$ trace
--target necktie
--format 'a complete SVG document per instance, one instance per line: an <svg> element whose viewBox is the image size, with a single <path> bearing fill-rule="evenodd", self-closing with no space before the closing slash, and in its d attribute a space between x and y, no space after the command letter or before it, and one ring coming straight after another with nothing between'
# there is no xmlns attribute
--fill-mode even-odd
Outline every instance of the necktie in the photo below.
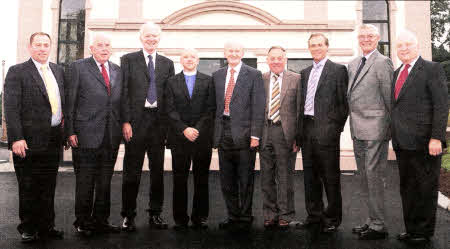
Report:
<svg viewBox="0 0 450 249"><path fill-rule="evenodd" d="M279 121L280 117L279 111L280 107L280 92L279 76L275 75L273 75L274 83L273 81L271 96L270 107L270 111L269 116L273 123L275 123Z"/></svg>
<svg viewBox="0 0 450 249"><path fill-rule="evenodd" d="M110 83L108 74L104 65L105 64L101 64L102 73L103 79L104 77L105 84L107 88L108 95L110 95Z"/></svg>
<svg viewBox="0 0 450 249"><path fill-rule="evenodd" d="M229 115L230 112L229 107L235 84L234 76L235 70L232 68L230 71L230 77L226 91L225 96L224 110L224 114Z"/></svg>
<svg viewBox="0 0 450 249"><path fill-rule="evenodd" d="M153 104L157 99L156 85L155 76L154 66L153 62L152 57L151 55L148 55L149 60L148 65L148 69L150 78L148 91L147 92L147 101L151 104Z"/></svg>
<svg viewBox="0 0 450 249"><path fill-rule="evenodd" d="M362 57L361 63L356 73L350 89L352 89L361 71L364 66L366 61L366 57Z"/></svg>
<svg viewBox="0 0 450 249"><path fill-rule="evenodd" d="M307 87L307 92L304 109L305 113L310 113L314 114L314 102L315 94L317 87L319 76L319 71L322 65L318 65L313 67L313 71L309 79Z"/></svg>
<svg viewBox="0 0 450 249"><path fill-rule="evenodd" d="M395 86L395 99L397 99L402 87L408 76L408 70L410 66L409 64L406 64L404 68L400 74L399 78L398 78L396 83Z"/></svg>
<svg viewBox="0 0 450 249"><path fill-rule="evenodd" d="M56 89L54 88L54 84L51 84L51 78L47 70L47 66L43 65L42 64L41 69L42 73L44 82L47 92L48 98L49 96L49 101L51 106L51 110L53 115L56 114L56 113L58 109L58 103L56 93L55 94Z"/></svg>

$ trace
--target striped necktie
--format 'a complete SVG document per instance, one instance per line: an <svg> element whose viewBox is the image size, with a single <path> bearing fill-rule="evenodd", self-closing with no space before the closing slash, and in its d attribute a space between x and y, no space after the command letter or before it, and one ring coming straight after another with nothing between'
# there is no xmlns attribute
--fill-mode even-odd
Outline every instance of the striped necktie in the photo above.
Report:
<svg viewBox="0 0 450 249"><path fill-rule="evenodd" d="M57 97L55 92L56 90L54 86L55 85L50 82L52 81L50 76L47 70L47 66L43 65L41 68L42 73L44 82L51 107L51 110L53 115L56 114L56 113L58 109L58 102Z"/></svg>
<svg viewBox="0 0 450 249"><path fill-rule="evenodd" d="M307 85L307 92L304 109L305 113L306 114L311 112L313 116L314 114L314 100L319 78L319 71L322 65L318 65L314 66ZM311 114L307 114L310 115L312 115Z"/></svg>
<svg viewBox="0 0 450 249"><path fill-rule="evenodd" d="M280 106L280 91L279 76L278 76L274 74L273 77L274 82L273 82L271 95L270 106L270 111L269 115L270 119L274 123L278 122L280 119L280 112L279 114Z"/></svg>

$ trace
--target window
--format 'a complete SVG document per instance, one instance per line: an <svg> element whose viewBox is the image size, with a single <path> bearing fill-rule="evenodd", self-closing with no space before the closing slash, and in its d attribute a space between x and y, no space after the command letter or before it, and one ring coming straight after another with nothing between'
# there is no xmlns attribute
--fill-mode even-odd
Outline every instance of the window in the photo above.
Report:
<svg viewBox="0 0 450 249"><path fill-rule="evenodd" d="M363 23L367 24L371 24L377 27L380 33L380 40L377 49L383 54L388 57L390 57L390 37L389 14L389 5L388 1L379 1L363 0Z"/></svg>
<svg viewBox="0 0 450 249"><path fill-rule="evenodd" d="M302 70L312 65L312 59L288 59L287 65L287 69L291 71L296 73L300 73L301 71Z"/></svg>
<svg viewBox="0 0 450 249"><path fill-rule="evenodd" d="M211 76L213 72L217 71L218 69L227 65L227 62L225 58L201 58L198 65L198 71ZM243 58L242 60L245 64L254 68L257 68L257 59L255 58Z"/></svg>
<svg viewBox="0 0 450 249"><path fill-rule="evenodd" d="M58 64L62 65L66 68L71 62L84 57L85 14L85 0L61 0L60 5L58 44L57 60Z"/></svg>

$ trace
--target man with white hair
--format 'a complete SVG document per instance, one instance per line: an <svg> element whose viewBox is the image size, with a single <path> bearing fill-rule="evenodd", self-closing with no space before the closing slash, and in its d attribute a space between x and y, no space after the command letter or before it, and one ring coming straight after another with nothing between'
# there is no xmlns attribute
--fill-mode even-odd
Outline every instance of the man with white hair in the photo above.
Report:
<svg viewBox="0 0 450 249"><path fill-rule="evenodd" d="M227 219L219 224L220 229L250 229L253 220L252 211L252 203L254 187L254 171L256 152L262 134L265 106L265 96L264 85L261 72L244 64L241 60L244 54L244 50L242 44L235 42L227 42L224 47L224 56L229 64L213 73L213 79L216 97L216 107L214 141L214 147L218 149L221 186L227 209Z"/></svg>
<svg viewBox="0 0 450 249"><path fill-rule="evenodd" d="M122 75L119 66L109 61L112 52L111 39L103 33L94 33L91 42L90 49L92 57L75 61L70 66L68 73L65 120L65 128L69 144L72 148L74 168L76 179L75 212L76 219L74 223L77 233L84 235L90 235L94 232L104 233L121 231L119 227L109 224L108 219L110 215L110 185L122 135L120 125L121 109Z"/></svg>
<svg viewBox="0 0 450 249"><path fill-rule="evenodd" d="M359 56L348 64L349 82L347 96L349 106L351 135L353 140L354 153L361 181L361 193L368 210L368 217L363 225L353 228L353 233L359 234L359 239L365 240L380 239L386 238L388 234L385 226L384 203L385 170L387 166L388 144L390 137L389 127L390 123L391 101L391 85L393 74L393 66L390 59L378 52L377 47L380 35L376 27L369 24L363 24L358 29L358 41L364 56Z"/></svg>
<svg viewBox="0 0 450 249"><path fill-rule="evenodd" d="M425 60L419 55L419 46L417 38L412 32L406 30L400 32L396 41L397 55L402 64L395 72L392 84L393 91L392 112L392 140L399 168L400 182L400 192L402 200L403 214L406 232L399 234L396 238L402 241L413 243L427 243L434 234L438 194L439 176L441 164L442 152L447 147L445 138L448 113L448 92L444 70L440 64Z"/></svg>
<svg viewBox="0 0 450 249"><path fill-rule="evenodd" d="M149 224L151 228L167 229L168 225L160 215L162 211L164 193L163 172L165 144L168 126L164 95L168 78L174 75L174 65L171 60L156 52L160 40L161 28L153 23L144 23L140 29L140 39L143 49L136 52L125 54L121 59L121 65L124 82L122 97L122 107L124 114L121 118L123 135L125 142L125 153L123 165L122 208L121 214L124 218L122 228L126 231L132 231L136 230L134 219L136 215L136 200L138 193L143 163L146 152L149 160L150 178L149 205Z"/></svg>

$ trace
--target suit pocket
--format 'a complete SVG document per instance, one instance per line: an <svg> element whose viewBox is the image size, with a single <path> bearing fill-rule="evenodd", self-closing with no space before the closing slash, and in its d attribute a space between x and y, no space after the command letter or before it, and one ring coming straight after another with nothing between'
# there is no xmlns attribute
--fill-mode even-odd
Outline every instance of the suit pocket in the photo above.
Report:
<svg viewBox="0 0 450 249"><path fill-rule="evenodd" d="M385 111L383 110L365 110L361 112L364 114L363 115L368 117L372 117L385 116Z"/></svg>

